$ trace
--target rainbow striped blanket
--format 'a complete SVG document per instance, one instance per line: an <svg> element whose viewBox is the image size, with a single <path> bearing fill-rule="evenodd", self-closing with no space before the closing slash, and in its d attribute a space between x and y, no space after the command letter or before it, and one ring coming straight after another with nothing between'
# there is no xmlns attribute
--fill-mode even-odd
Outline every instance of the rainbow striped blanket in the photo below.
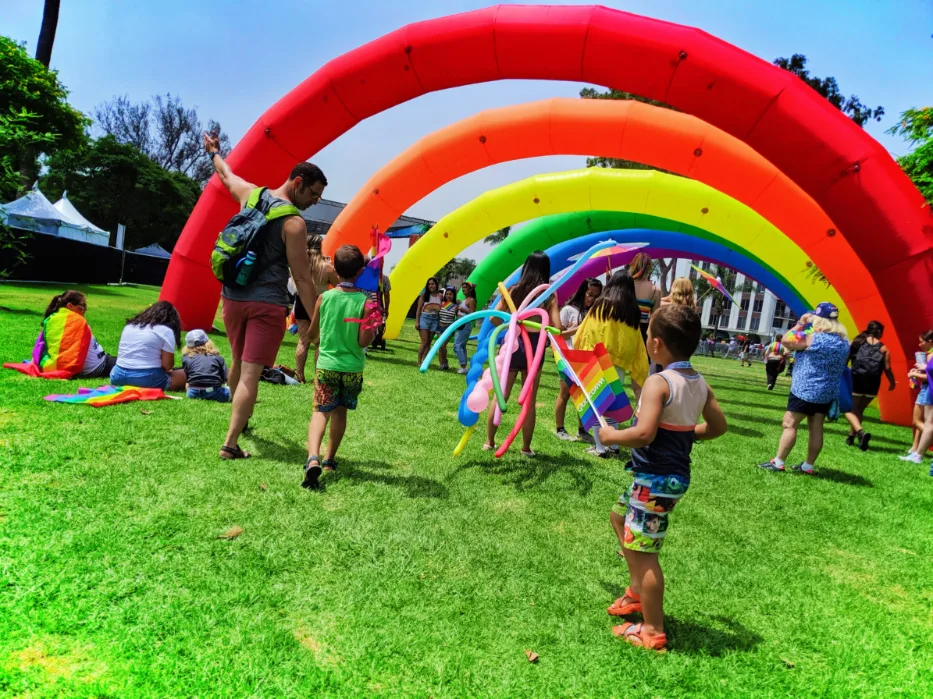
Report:
<svg viewBox="0 0 933 699"><path fill-rule="evenodd" d="M13 369L29 376L50 379L71 379L82 371L91 340L91 331L84 317L66 308L62 308L42 321L42 328L34 346L31 360L20 363L6 363L2 365L6 368Z"/></svg>
<svg viewBox="0 0 933 699"><path fill-rule="evenodd" d="M88 405L92 407L104 407L127 402L168 399L175 399L165 394L161 389L132 387L128 386L117 387L107 385L94 389L80 388L76 394L45 395L45 401Z"/></svg>

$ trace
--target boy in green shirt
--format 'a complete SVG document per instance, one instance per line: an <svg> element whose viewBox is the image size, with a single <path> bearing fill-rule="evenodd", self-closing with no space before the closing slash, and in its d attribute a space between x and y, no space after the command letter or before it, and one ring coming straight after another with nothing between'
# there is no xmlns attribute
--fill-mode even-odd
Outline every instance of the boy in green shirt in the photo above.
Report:
<svg viewBox="0 0 933 699"><path fill-rule="evenodd" d="M334 268L340 281L336 287L319 296L312 315L308 338L319 348L315 377L314 410L309 426L308 456L302 487L317 489L322 470L334 471L338 465L335 458L346 428L348 410L355 410L362 387L365 359L364 348L371 344L374 337L373 324L365 321L373 309L367 307L368 296L353 285L365 268L365 257L355 245L345 245L337 250L333 260ZM322 440L329 421L330 427L326 458L322 461L319 456Z"/></svg>

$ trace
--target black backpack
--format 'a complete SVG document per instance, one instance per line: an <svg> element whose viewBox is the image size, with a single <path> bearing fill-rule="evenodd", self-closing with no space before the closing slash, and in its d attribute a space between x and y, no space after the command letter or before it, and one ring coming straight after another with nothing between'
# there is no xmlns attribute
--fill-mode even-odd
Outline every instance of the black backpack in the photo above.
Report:
<svg viewBox="0 0 933 699"><path fill-rule="evenodd" d="M873 344L865 342L858 350L852 362L851 371L854 376L873 377L881 375L884 365L884 355L881 349L884 346L880 342Z"/></svg>
<svg viewBox="0 0 933 699"><path fill-rule="evenodd" d="M250 251L257 255L262 232L268 222L290 215L301 215L295 206L275 200L271 205L261 200L262 194L267 188L261 187L252 191L244 208L232 217L218 236L211 257L211 267L216 278L224 284L247 286L260 268L261 260L254 267L245 283L237 282L238 267Z"/></svg>

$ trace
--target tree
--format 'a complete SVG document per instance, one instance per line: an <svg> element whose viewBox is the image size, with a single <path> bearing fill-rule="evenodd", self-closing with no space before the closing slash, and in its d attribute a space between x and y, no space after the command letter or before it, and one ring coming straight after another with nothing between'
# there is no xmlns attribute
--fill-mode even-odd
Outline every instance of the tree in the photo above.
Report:
<svg viewBox="0 0 933 699"><path fill-rule="evenodd" d="M60 0L45 0L44 5L43 16L37 46L35 58L47 68L49 67L57 28L60 4Z"/></svg>
<svg viewBox="0 0 933 699"><path fill-rule="evenodd" d="M667 296L670 292L670 287L673 283L676 266L678 258L661 258L657 260L658 266L658 277L661 288L662 296ZM670 283L668 280L670 277Z"/></svg>
<svg viewBox="0 0 933 699"><path fill-rule="evenodd" d="M500 229L494 233L487 236L483 239L483 242L491 246L495 246L504 241L510 235L511 226L507 226Z"/></svg>
<svg viewBox="0 0 933 699"><path fill-rule="evenodd" d="M210 120L204 130L196 108L186 108L179 97L167 94L154 96L150 100L136 104L132 103L127 96L116 97L96 107L94 113L97 128L101 134L114 136L118 142L132 145L164 169L181 173L195 179L203 186L213 173L213 166L203 155L202 136L203 130L218 133L222 155L226 156L230 149L230 141L218 122Z"/></svg>
<svg viewBox="0 0 933 699"><path fill-rule="evenodd" d="M442 287L450 285L450 282L454 282L459 283L467 279L476 267L476 261L466 258L454 258L438 271L436 275Z"/></svg>
<svg viewBox="0 0 933 699"><path fill-rule="evenodd" d="M89 123L82 113L70 106L67 101L68 91L58 80L57 74L27 54L24 46L6 37L0 36L0 112L4 117L18 122L17 131L22 137L4 139L0 146L0 157L7 166L19 174L18 180L4 179L0 184L0 201L8 201L34 181L39 169L38 159L41 154L51 154L59 150L77 147L86 141L85 128Z"/></svg>
<svg viewBox="0 0 933 699"><path fill-rule="evenodd" d="M674 109L672 106L660 101L646 98L628 92L612 89L604 92L600 92L593 88L583 88L580 92L581 98L590 99L632 100L669 109ZM656 169L649 165L628 160L599 156L586 159L587 167L598 167L622 169L632 169L643 170Z"/></svg>
<svg viewBox="0 0 933 699"><path fill-rule="evenodd" d="M793 54L790 59L782 57L775 59L773 63L778 66L793 73L824 97L837 108L848 116L857 124L863 127L868 120L880 121L885 112L881 105L873 109L862 103L857 96L853 94L847 98L842 94L834 77L820 78L815 76L811 76L806 67L808 59L804 54Z"/></svg>
<svg viewBox="0 0 933 699"><path fill-rule="evenodd" d="M104 136L76 150L59 152L47 160L48 171L41 181L42 188L51 198L57 198L67 188L71 201L94 223L113 232L119 222L126 225L126 247L131 249L156 242L168 249L172 248L200 194L200 186L195 180L179 172L169 172L158 165L133 145L120 143L112 136Z"/></svg>
<svg viewBox="0 0 933 699"><path fill-rule="evenodd" d="M903 138L915 149L910 153L896 160L927 200L933 204L933 106L920 109L909 109L901 114L899 122L886 132Z"/></svg>

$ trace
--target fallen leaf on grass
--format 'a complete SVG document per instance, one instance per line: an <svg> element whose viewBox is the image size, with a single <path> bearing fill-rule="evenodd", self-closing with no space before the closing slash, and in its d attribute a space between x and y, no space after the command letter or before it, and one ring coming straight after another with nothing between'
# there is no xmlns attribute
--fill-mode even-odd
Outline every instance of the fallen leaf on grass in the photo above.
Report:
<svg viewBox="0 0 933 699"><path fill-rule="evenodd" d="M795 667L795 663L792 662L784 658L781 658L782 661L787 668L792 669Z"/></svg>
<svg viewBox="0 0 933 699"><path fill-rule="evenodd" d="M233 526L225 532L217 537L220 539L231 540L236 538L241 535L244 531L241 527L237 526Z"/></svg>
<svg viewBox="0 0 933 699"><path fill-rule="evenodd" d="M148 415L152 414L152 411L140 408L140 413L144 415Z"/></svg>
<svg viewBox="0 0 933 699"><path fill-rule="evenodd" d="M265 483L260 483L259 486L260 490L265 491L269 490L268 489L268 485Z"/></svg>
<svg viewBox="0 0 933 699"><path fill-rule="evenodd" d="M539 660L539 655L531 650L524 650L529 663L535 663Z"/></svg>

